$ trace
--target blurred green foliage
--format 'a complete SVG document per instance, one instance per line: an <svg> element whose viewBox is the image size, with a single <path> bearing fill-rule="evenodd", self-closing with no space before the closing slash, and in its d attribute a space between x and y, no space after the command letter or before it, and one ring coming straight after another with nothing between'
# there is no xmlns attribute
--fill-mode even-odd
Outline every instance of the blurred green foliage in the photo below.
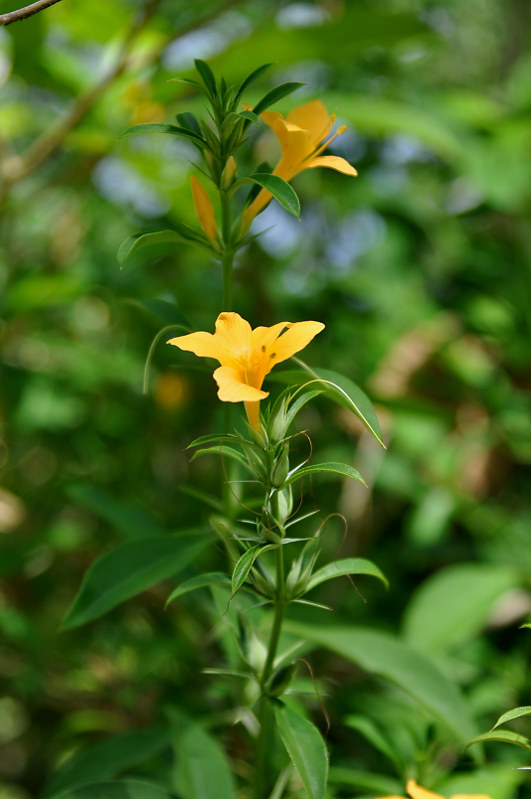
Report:
<svg viewBox="0 0 531 799"><path fill-rule="evenodd" d="M388 449L384 454L349 412L318 400L304 411L304 423L321 461L346 461L361 471L371 490L351 481L315 482L310 499L324 517L339 507L349 528L331 518L324 528L329 557L371 557L391 580L387 595L377 583L337 581L320 586L315 600L333 606L333 627L368 626L400 635L464 690L479 730L488 730L503 711L529 702L529 632L517 629L531 611L531 572L529 466L531 461L530 336L531 188L531 6L524 0L323 0L319 2L154 2L146 19L137 0L97 0L82 4L65 2L0 31L0 371L0 514L2 587L0 593L0 798L25 799L72 784L55 772L72 755L87 763L92 746L100 782L121 772L134 779L158 779L170 760L163 710L173 704L190 717L225 723L230 688L200 670L223 661L213 632L227 603L202 591L161 610L176 581L165 581L80 630L58 632L88 566L110 546L199 525L206 514L191 485L218 492L220 477L216 458L191 463L186 444L222 423L211 372L160 342L154 353L148 395L142 395L143 365L153 336L170 321L167 302L178 307L197 329L211 329L220 307L221 275L206 253L184 246L141 252L120 271L115 253L128 235L194 222L189 182L195 149L168 136L118 138L131 123L170 121L182 111L202 112L203 99L175 77L191 77L193 58L206 58L217 72L234 81L266 61L276 62L246 97L250 102L284 79L307 84L277 106L280 111L319 96L349 129L331 148L357 166L359 178L348 181L328 170L308 170L293 181L303 204L300 222L273 204L254 224L262 232L237 262L235 305L254 326L282 320L319 319L328 326L309 354L312 363L339 371L361 384L376 404ZM338 644L311 656L331 716L331 797L401 791L399 777L412 762L433 781L461 756L451 745L426 756L446 734L436 718L367 671ZM447 791L490 791L494 799L526 796L524 751L490 742L480 776L453 777ZM254 130L242 168L277 155L271 137ZM245 775L245 742L235 727L224 741L237 773ZM218 551L208 545L184 574L224 568ZM292 614L295 627L331 624L325 610L300 608ZM530 730L525 717L512 723L518 733ZM471 770L471 756L463 755L462 770ZM114 745L108 760L98 749ZM190 735L207 735L192 724ZM364 713L364 727L351 718Z"/></svg>

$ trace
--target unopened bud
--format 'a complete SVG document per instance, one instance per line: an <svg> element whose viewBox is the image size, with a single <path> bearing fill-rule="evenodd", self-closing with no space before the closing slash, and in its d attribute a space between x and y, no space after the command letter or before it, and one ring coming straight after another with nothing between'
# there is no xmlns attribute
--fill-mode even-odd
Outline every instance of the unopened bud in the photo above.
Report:
<svg viewBox="0 0 531 799"><path fill-rule="evenodd" d="M231 154L227 160L223 173L222 180L222 188L226 190L231 186L235 179L237 170L237 166L234 158Z"/></svg>

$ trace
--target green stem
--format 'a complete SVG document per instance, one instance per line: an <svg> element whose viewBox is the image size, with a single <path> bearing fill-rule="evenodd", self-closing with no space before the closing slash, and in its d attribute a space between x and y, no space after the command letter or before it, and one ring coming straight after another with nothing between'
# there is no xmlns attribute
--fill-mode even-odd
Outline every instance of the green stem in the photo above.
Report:
<svg viewBox="0 0 531 799"><path fill-rule="evenodd" d="M259 712L260 730L257 745L257 762L255 782L255 799L267 799L274 781L270 765L271 741L273 718L272 708L266 692L268 683L272 674L286 607L283 545L279 545L276 550L276 559L277 575L274 617L270 635L267 654L260 680L262 695L260 702Z"/></svg>
<svg viewBox="0 0 531 799"><path fill-rule="evenodd" d="M223 311L232 311L232 291L233 273L234 251L231 238L231 214L230 201L225 191L220 188L220 198L222 217L222 229L223 247L221 259L222 263L223 279Z"/></svg>

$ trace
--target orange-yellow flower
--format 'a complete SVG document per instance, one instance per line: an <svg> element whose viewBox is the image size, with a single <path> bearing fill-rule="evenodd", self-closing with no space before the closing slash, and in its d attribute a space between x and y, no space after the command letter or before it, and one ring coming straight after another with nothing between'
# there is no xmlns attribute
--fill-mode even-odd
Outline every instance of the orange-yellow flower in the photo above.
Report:
<svg viewBox="0 0 531 799"><path fill-rule="evenodd" d="M260 116L267 125L272 128L280 142L282 155L273 173L288 182L297 174L306 169L322 166L331 168L351 176L357 176L357 170L343 158L331 155L323 156L321 154L336 136L344 132L346 126L342 127L327 141L322 142L329 134L335 119L335 114L330 117L323 103L319 100L315 100L290 110L286 118L278 112L264 111ZM271 194L263 188L244 213L244 224L248 225L252 220L265 206L271 198Z"/></svg>
<svg viewBox="0 0 531 799"><path fill-rule="evenodd" d="M194 204L197 215L202 228L208 238L215 244L217 241L217 225L216 225L214 208L210 199L207 193L199 181L193 175L190 177Z"/></svg>
<svg viewBox="0 0 531 799"><path fill-rule="evenodd" d="M418 785L415 780L409 780L405 788L411 799L446 799L441 794L435 793ZM484 794L455 794L449 799L490 799L492 798ZM390 795L379 799L404 799L406 798L395 795Z"/></svg>
<svg viewBox="0 0 531 799"><path fill-rule="evenodd" d="M284 321L269 327L259 327L252 329L249 323L235 312L224 312L219 315L216 321L214 334L202 331L170 339L168 343L201 357L209 357L218 360L221 365L213 373L218 386L218 398L227 402L244 402L250 423L258 430L259 402L269 394L261 389L264 379L276 364L289 358L304 348L325 327L321 322L311 321L292 323Z"/></svg>

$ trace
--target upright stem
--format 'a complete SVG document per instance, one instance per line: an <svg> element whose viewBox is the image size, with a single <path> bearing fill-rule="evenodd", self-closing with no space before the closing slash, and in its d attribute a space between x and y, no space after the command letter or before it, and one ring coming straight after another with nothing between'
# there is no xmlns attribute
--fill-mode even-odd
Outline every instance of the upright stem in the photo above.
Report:
<svg viewBox="0 0 531 799"><path fill-rule="evenodd" d="M260 680L262 695L260 702L259 712L260 730L257 745L257 760L255 782L255 799L267 799L273 783L272 777L272 770L270 766L271 738L273 719L271 704L266 694L266 689L272 674L286 606L285 589L284 558L283 545L278 545L276 552L276 593L273 624L271 630L266 658Z"/></svg>
<svg viewBox="0 0 531 799"><path fill-rule="evenodd" d="M222 219L222 228L223 248L222 259L223 281L223 311L232 311L232 292L233 272L234 252L231 237L231 214L230 201L225 191L220 188L220 196Z"/></svg>

